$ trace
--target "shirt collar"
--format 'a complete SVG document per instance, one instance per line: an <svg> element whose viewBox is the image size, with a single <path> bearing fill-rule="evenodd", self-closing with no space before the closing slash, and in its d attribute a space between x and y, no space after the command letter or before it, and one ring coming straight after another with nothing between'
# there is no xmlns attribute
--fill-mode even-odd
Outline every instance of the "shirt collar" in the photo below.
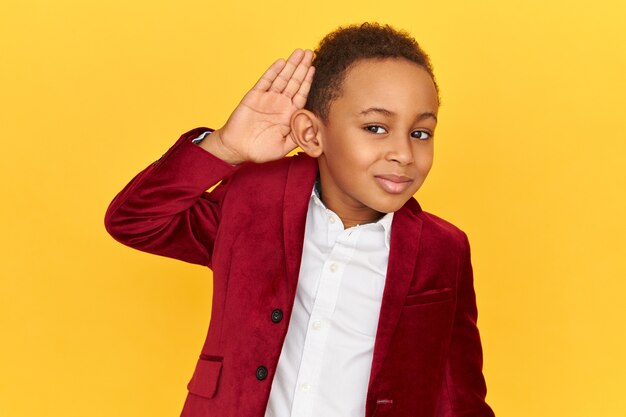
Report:
<svg viewBox="0 0 626 417"><path fill-rule="evenodd" d="M391 234L392 224L394 213L392 212L386 214L376 222L365 225L358 225L354 227L361 227L369 225L381 225L384 231L385 244L388 250L390 247L390 240ZM311 195L311 199L312 199L315 205L328 212L335 213L326 207L321 199L320 194L320 181L319 176L315 182Z"/></svg>

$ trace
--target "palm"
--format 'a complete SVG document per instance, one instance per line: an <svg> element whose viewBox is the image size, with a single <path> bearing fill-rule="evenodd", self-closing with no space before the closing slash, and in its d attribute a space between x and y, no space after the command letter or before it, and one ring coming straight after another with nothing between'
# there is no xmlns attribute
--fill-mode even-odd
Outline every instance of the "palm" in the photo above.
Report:
<svg viewBox="0 0 626 417"><path fill-rule="evenodd" d="M239 141L241 146L245 146L250 160L259 162L265 160L279 159L296 146L288 137L290 131L290 117L298 109L289 98L282 94L274 92L260 92L252 89L244 98L228 121L228 127L235 126L230 134Z"/></svg>
<svg viewBox="0 0 626 417"><path fill-rule="evenodd" d="M290 118L295 111L304 107L313 75L313 68L311 64L312 52L296 50L286 62L279 60L268 69L254 87L244 97L222 130L221 135L224 145L238 154L242 160L247 160L257 162L264 162L281 158L296 147L295 143L290 139Z"/></svg>

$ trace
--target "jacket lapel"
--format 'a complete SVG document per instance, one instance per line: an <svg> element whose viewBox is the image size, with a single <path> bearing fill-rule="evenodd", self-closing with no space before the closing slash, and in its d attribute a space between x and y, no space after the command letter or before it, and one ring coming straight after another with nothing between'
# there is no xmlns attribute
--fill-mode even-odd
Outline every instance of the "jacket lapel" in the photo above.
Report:
<svg viewBox="0 0 626 417"><path fill-rule="evenodd" d="M287 279L290 299L294 299L302 256L307 210L318 169L317 160L306 155L300 154L292 158L287 175L283 205L283 217L284 249L286 264Z"/></svg>
<svg viewBox="0 0 626 417"><path fill-rule="evenodd" d="M414 274L418 251L422 226L422 221L417 215L421 210L417 202L412 197L403 207L394 214L391 232L390 252L389 257L386 280L380 312L369 384L370 388L378 375L388 352L389 346L402 310L407 293Z"/></svg>

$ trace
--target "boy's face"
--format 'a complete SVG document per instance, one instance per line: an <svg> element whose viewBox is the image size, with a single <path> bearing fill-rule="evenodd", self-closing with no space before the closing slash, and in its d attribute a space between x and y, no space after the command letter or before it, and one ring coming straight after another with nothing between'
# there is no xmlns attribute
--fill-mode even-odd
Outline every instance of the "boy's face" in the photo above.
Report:
<svg viewBox="0 0 626 417"><path fill-rule="evenodd" d="M322 153L318 160L324 203L342 219L345 227L374 221L384 213L394 212L403 206L421 186L431 168L433 159L433 136L437 121L438 97L432 78L421 66L404 59L369 59L356 62L348 71L342 85L342 95L331 103L327 121L319 128L322 135Z"/></svg>

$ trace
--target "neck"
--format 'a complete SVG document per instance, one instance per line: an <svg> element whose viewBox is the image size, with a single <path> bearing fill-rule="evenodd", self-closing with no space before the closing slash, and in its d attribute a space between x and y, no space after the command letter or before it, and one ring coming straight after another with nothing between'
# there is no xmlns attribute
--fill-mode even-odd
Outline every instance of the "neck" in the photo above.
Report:
<svg viewBox="0 0 626 417"><path fill-rule="evenodd" d="M318 195L326 207L337 215L342 222L345 229L359 225L376 222L386 214L374 210L366 206L347 201L341 201L346 200L335 196L332 187L325 187L326 193L322 193L322 183L324 182L319 176L315 185Z"/></svg>
<svg viewBox="0 0 626 417"><path fill-rule="evenodd" d="M359 225L373 223L377 221L384 216L384 213L376 213L379 214L375 217L366 218L364 217L350 217L342 215L337 213L342 222L345 229Z"/></svg>

